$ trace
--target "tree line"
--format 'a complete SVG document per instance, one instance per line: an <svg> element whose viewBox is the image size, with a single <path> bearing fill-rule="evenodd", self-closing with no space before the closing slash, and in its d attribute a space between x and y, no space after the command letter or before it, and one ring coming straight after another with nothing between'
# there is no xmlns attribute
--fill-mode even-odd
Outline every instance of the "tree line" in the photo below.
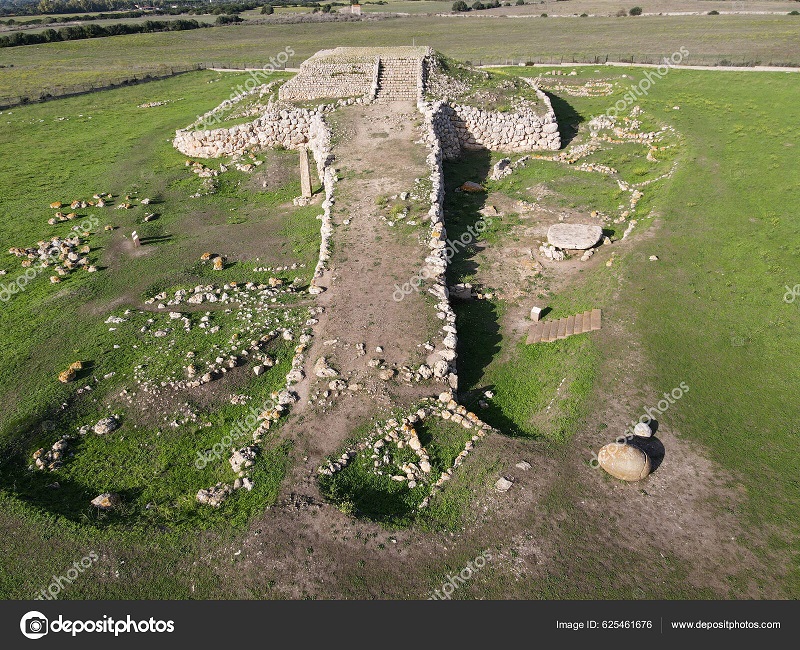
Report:
<svg viewBox="0 0 800 650"><path fill-rule="evenodd" d="M49 29L39 33L16 32L7 36L0 37L0 48L36 44L95 38L142 33L190 30L212 26L193 20L180 19L171 21L145 21L141 23L121 23L104 26L96 25L66 26L57 30Z"/></svg>
<svg viewBox="0 0 800 650"><path fill-rule="evenodd" d="M146 13L175 15L182 14L231 14L256 8L262 5L264 1L244 0L238 1L224 0L212 3L187 0L180 0L176 2L164 0L43 0L28 2L21 0L14 0L7 2L0 1L0 15L11 16L58 15L61 22L61 15L75 13L121 12L128 12L124 14L116 14L117 17L128 17L127 13L142 15L146 12L138 10L137 5L145 4L153 8ZM88 16L74 16L70 20L91 20L97 18Z"/></svg>

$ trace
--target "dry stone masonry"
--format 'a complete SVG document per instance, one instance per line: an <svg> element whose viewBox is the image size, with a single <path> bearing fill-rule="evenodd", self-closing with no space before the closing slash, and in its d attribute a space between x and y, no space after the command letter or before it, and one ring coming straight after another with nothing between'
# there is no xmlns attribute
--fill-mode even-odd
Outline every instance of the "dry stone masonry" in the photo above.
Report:
<svg viewBox="0 0 800 650"><path fill-rule="evenodd" d="M539 104L521 101L510 112L490 111L479 107L427 97L427 79L435 62L433 49L420 47L396 47L392 48L339 48L321 51L303 63L298 74L278 89L279 102L270 102L262 115L252 122L227 128L201 129L203 118L176 133L173 145L189 157L208 158L242 155L250 151L279 147L295 150L308 145L315 154L313 125L338 106L349 104L405 100L427 105L423 112L432 112L445 159L454 159L464 150L484 149L514 152L538 150L558 150L561 146L558 124L548 96L534 86ZM295 106L290 102L327 101L312 109ZM262 96L273 89L274 82L251 91ZM238 100L228 100L207 115L229 108Z"/></svg>
<svg viewBox="0 0 800 650"><path fill-rule="evenodd" d="M428 506L432 497L452 478L454 472L474 449L477 443L494 430L477 416L455 401L449 392L444 392L437 399L429 398L424 400L408 415L399 420L392 418L378 424L360 441L337 457L328 459L317 469L321 476L333 476L355 461L371 468L375 476L388 476L393 481L403 483L411 490L423 490L426 495L417 507L421 510ZM417 429L429 418L436 418L453 423L474 432L465 442L463 449L457 454L451 466L444 469L437 476L429 454L419 437ZM411 450L418 456L415 462L398 463L395 459L396 453L405 447Z"/></svg>

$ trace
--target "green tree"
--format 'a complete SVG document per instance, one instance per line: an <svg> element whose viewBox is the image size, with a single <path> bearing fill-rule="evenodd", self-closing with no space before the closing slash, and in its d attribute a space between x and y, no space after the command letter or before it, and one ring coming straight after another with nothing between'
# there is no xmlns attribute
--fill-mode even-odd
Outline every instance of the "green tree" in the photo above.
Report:
<svg viewBox="0 0 800 650"><path fill-rule="evenodd" d="M457 0L452 6L452 12L468 12L469 8L464 0Z"/></svg>
<svg viewBox="0 0 800 650"><path fill-rule="evenodd" d="M629 15L634 16L640 16L642 13L642 8L638 6L635 6L629 10Z"/></svg>

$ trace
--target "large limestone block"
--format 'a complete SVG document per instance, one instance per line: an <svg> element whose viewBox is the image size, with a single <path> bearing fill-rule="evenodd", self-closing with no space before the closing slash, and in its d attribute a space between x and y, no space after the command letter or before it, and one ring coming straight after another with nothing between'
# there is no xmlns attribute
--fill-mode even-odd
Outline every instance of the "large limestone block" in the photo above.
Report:
<svg viewBox="0 0 800 650"><path fill-rule="evenodd" d="M651 471L651 462L649 456L639 449L627 444L614 442L602 447L598 454L598 463L608 474L625 481L638 481L647 477Z"/></svg>
<svg viewBox="0 0 800 650"><path fill-rule="evenodd" d="M596 225L559 223L551 225L547 234L548 242L559 249L582 250L589 249L596 245L601 239L603 235L601 227Z"/></svg>

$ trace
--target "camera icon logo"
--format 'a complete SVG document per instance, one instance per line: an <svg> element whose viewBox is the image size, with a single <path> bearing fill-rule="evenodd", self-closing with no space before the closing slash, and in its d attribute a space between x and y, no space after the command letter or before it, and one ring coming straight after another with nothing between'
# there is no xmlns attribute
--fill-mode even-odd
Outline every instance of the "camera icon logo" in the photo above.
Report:
<svg viewBox="0 0 800 650"><path fill-rule="evenodd" d="M20 625L21 631L24 636L30 639L38 639L48 634L49 628L49 621L41 612L35 611L31 611L24 615L21 620Z"/></svg>

